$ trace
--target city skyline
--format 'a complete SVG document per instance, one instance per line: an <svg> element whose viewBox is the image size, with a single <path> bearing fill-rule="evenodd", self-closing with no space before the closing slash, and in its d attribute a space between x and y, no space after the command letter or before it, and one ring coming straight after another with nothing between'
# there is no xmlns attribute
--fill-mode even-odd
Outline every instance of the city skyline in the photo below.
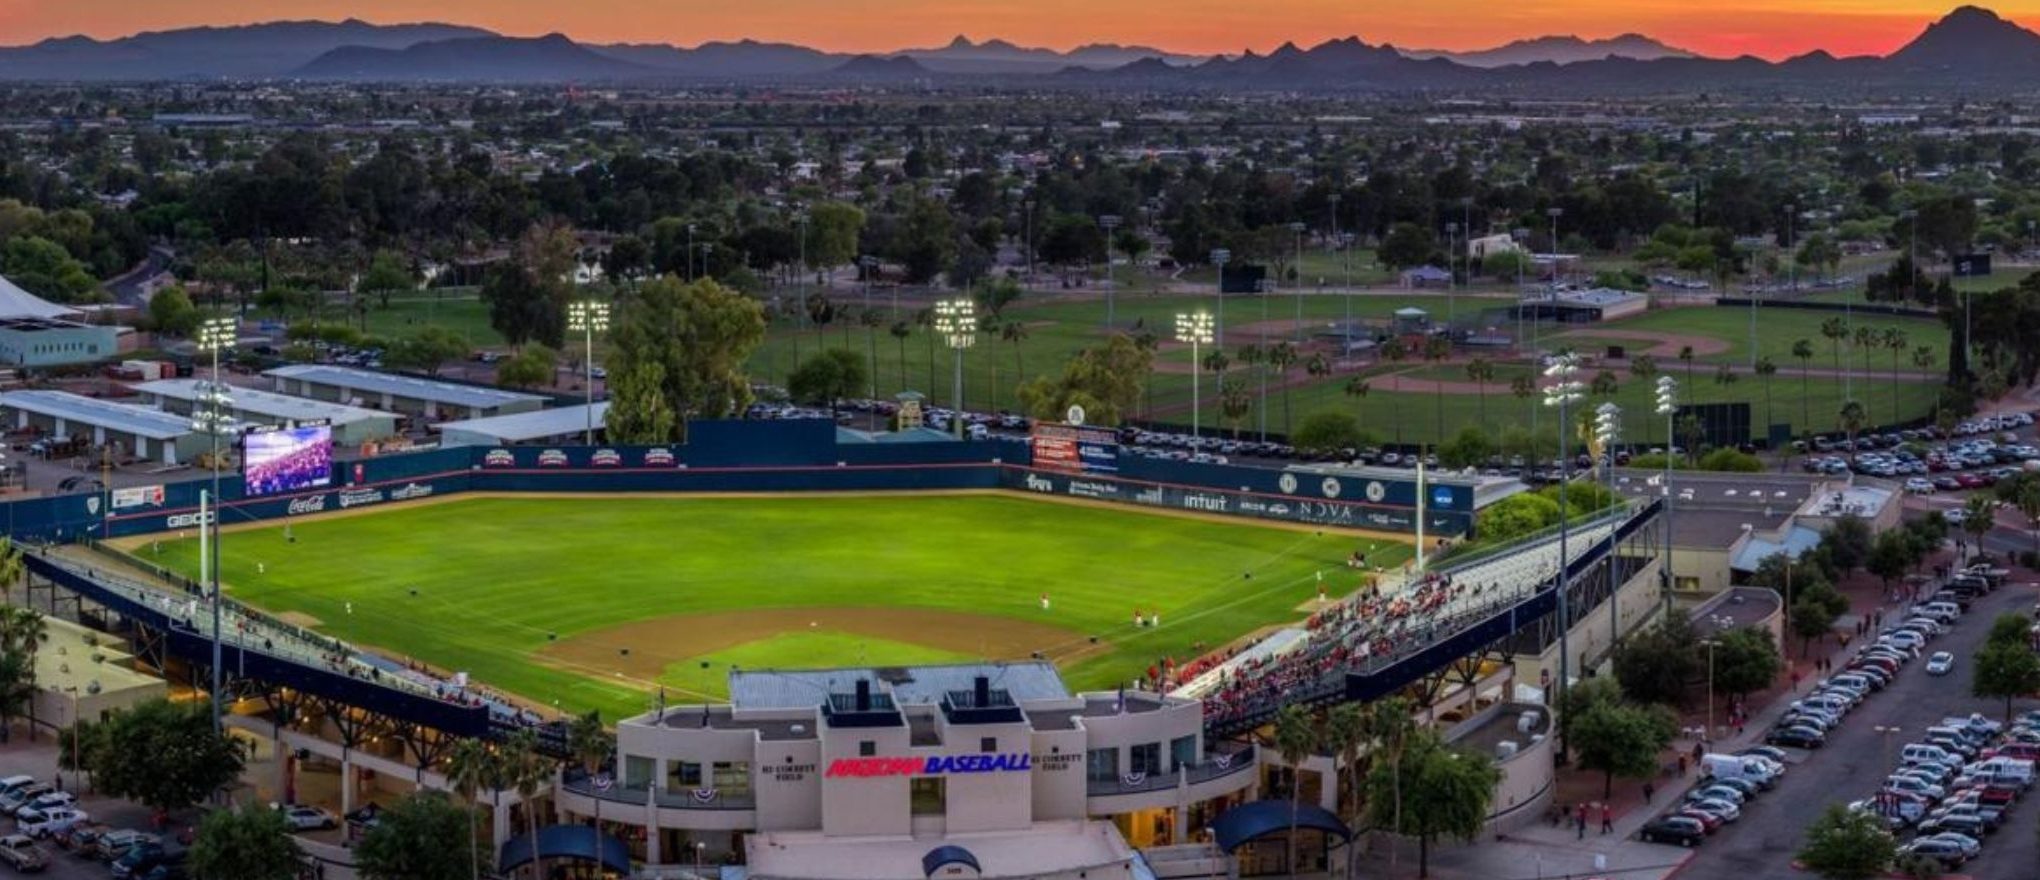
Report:
<svg viewBox="0 0 2040 880"><path fill-rule="evenodd" d="M1540 36L1573 35L1590 40L1637 32L1677 47L1712 56L1754 55L1775 60L1820 49L1839 56L1889 53L1955 5L1911 0L1812 0L1703 10L1668 1L1566 3L1541 0L1504 6L1488 0L1444 0L1418 8L1386 12L1358 9L1325 0L1277 0L1251 8L1209 0L1127 0L1104 9L1076 0L856 0L782 0L767 7L684 3L651 7L624 0L584 0L568 9L535 0L168 0L141 7L119 0L83 0L67 4L0 0L0 45L19 45L79 34L105 40L145 31L294 19L360 19L380 23L433 21L476 26L519 37L560 32L580 41L693 44L746 38L846 52L881 52L940 45L958 35L1060 49L1095 43L1139 44L1192 55L1271 51L1287 41L1304 47L1345 36L1412 49L1475 50ZM1992 5L1991 9L2014 22L2040 18L2040 2Z"/></svg>

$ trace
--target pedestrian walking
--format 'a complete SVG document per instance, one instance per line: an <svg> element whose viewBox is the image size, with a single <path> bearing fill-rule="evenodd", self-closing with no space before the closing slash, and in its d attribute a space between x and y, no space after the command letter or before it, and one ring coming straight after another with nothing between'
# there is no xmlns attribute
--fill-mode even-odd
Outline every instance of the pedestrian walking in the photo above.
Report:
<svg viewBox="0 0 2040 880"><path fill-rule="evenodd" d="M1612 818L1613 816L1611 804L1603 803L1601 807L1601 833L1605 835L1612 832L1614 828Z"/></svg>
<svg viewBox="0 0 2040 880"><path fill-rule="evenodd" d="M1655 792L1655 785L1647 780L1642 786L1643 795L1646 803L1651 802Z"/></svg>
<svg viewBox="0 0 2040 880"><path fill-rule="evenodd" d="M1583 804L1577 806L1576 819L1576 823L1577 839L1584 839L1585 832L1587 825L1587 805Z"/></svg>
<svg viewBox="0 0 2040 880"><path fill-rule="evenodd" d="M1678 773L1682 777L1688 772L1688 758L1686 754L1682 753L1678 757Z"/></svg>

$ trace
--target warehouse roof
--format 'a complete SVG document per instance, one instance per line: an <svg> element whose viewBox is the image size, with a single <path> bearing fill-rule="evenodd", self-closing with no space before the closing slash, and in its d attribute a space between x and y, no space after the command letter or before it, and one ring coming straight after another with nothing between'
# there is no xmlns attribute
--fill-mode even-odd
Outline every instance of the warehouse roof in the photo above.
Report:
<svg viewBox="0 0 2040 880"><path fill-rule="evenodd" d="M544 403L547 397L499 389L468 385L343 366L322 364L293 364L267 370L263 375L311 382L360 391L469 407L490 407L525 401Z"/></svg>
<svg viewBox="0 0 2040 880"><path fill-rule="evenodd" d="M347 424L369 419L387 419L392 417L387 412L242 387L230 388L233 410L280 421L302 421L323 419L335 425ZM206 381L192 378L173 378L134 384L133 388L140 392L183 401L196 401Z"/></svg>
<svg viewBox="0 0 2040 880"><path fill-rule="evenodd" d="M114 402L54 390L18 390L0 393L0 406L85 425L157 440L175 439L193 433L192 426L187 418L140 405Z"/></svg>
<svg viewBox="0 0 2040 880"><path fill-rule="evenodd" d="M460 433L489 437L503 443L513 443L574 434L584 430L590 425L589 406L581 405L438 423L434 427L444 435ZM592 405L592 425L597 428L603 427L609 402L598 402Z"/></svg>

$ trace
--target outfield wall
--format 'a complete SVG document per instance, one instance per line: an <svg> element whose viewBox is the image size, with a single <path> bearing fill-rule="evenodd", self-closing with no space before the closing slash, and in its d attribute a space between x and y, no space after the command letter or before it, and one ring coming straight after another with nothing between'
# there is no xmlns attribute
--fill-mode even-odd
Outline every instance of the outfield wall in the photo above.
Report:
<svg viewBox="0 0 2040 880"><path fill-rule="evenodd" d="M949 443L837 443L834 424L824 420L698 422L691 426L690 443L672 446L455 447L336 463L332 487L260 498L246 497L239 474L221 475L225 524L232 525L477 491L531 493L914 491L1000 488L1221 515L1384 531L1415 532L1416 485L1412 480L1376 479L1125 456L1111 461L1100 471L1079 473L1035 467L1028 442L1011 438ZM199 495L212 481L200 476L180 482L99 493L31 499L5 504L8 532L21 538L57 541L188 530L200 524ZM1471 531L1474 493L1467 485L1428 485L1427 535L1456 536Z"/></svg>

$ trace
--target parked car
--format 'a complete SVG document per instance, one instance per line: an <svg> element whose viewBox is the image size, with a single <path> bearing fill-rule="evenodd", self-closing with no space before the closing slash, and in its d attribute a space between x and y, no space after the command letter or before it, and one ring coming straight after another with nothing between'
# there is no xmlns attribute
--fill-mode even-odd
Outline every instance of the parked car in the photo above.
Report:
<svg viewBox="0 0 2040 880"><path fill-rule="evenodd" d="M46 837L58 831L89 819L89 815L82 811L71 808L56 808L47 811L27 810L17 816L18 823L17 829L20 833L37 838Z"/></svg>
<svg viewBox="0 0 2040 880"><path fill-rule="evenodd" d="M34 873L43 871L49 864L49 856L27 836L18 834L0 837L0 860L16 871L23 873Z"/></svg>
<svg viewBox="0 0 2040 880"><path fill-rule="evenodd" d="M1817 749L1825 744L1825 734L1816 728L1800 725L1793 725L1774 729L1766 738L1766 743L1776 746L1786 746L1805 749Z"/></svg>
<svg viewBox="0 0 2040 880"><path fill-rule="evenodd" d="M99 835L94 841L88 855L100 861L111 862L125 855L132 849L138 846L159 844L158 838L154 835L146 832L130 829L113 829Z"/></svg>
<svg viewBox="0 0 2040 880"><path fill-rule="evenodd" d="M1951 671L1955 661L1954 654L1944 651L1933 654L1929 659L1926 668L1927 674L1938 676L1947 674Z"/></svg>
<svg viewBox="0 0 2040 880"><path fill-rule="evenodd" d="M1666 815L1653 820L1642 827L1638 833L1641 840L1648 842L1673 844L1691 848L1703 842L1707 832L1703 822L1692 817L1676 815Z"/></svg>
<svg viewBox="0 0 2040 880"><path fill-rule="evenodd" d="M337 828L339 819L332 813L317 807L302 805L289 805L280 808L283 812L286 820L294 830L319 830Z"/></svg>

